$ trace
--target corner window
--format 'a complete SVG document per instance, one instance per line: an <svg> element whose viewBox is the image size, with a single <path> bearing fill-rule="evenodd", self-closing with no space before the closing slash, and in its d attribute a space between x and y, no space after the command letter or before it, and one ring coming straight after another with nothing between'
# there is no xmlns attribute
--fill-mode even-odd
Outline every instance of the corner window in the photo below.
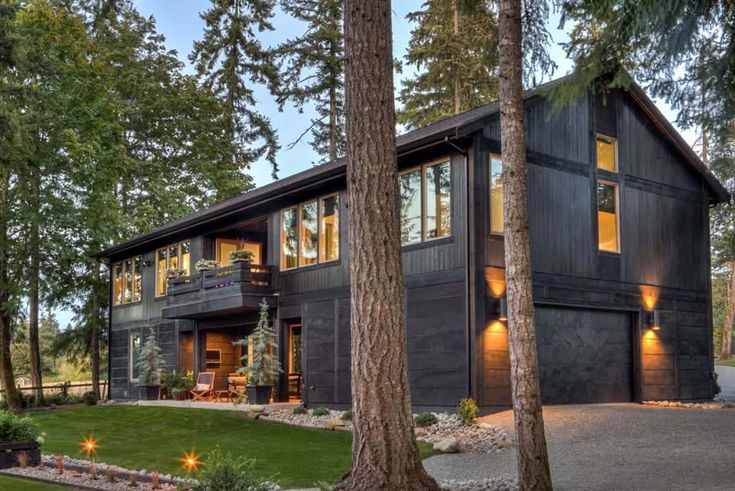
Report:
<svg viewBox="0 0 735 491"><path fill-rule="evenodd" d="M281 269L284 270L334 261L339 259L339 200L338 195L331 195L290 208L281 211L280 244L280 259Z"/></svg>
<svg viewBox="0 0 735 491"><path fill-rule="evenodd" d="M619 253L620 251L618 211L618 188L616 184L610 182L600 181L597 185L598 228L598 243L600 251Z"/></svg>
<svg viewBox="0 0 735 491"><path fill-rule="evenodd" d="M113 264L112 268L113 284L113 304L114 306L140 302L142 293L142 256L137 256L117 263Z"/></svg>
<svg viewBox="0 0 735 491"><path fill-rule="evenodd" d="M601 135L597 135L596 141L597 168L614 173L618 172L617 151L617 141L613 138Z"/></svg>
<svg viewBox="0 0 735 491"><path fill-rule="evenodd" d="M140 355L142 345L141 340L141 335L138 333L131 333L129 339L129 372L131 381L137 381L139 378L139 373L138 362Z"/></svg>
<svg viewBox="0 0 735 491"><path fill-rule="evenodd" d="M190 275L190 269L191 250L190 241L185 241L173 244L156 251L156 297L165 295L167 291L167 284L166 271L171 268L179 268L183 269L185 275Z"/></svg>
<svg viewBox="0 0 735 491"><path fill-rule="evenodd" d="M401 173L399 177L399 184L401 235L401 241L403 245L444 237L451 235L451 163L447 160L441 162L429 164Z"/></svg>
<svg viewBox="0 0 735 491"><path fill-rule="evenodd" d="M503 166L501 157L496 155L490 155L490 232L493 234L504 234L504 213L503 202L504 198L503 183L503 175L502 177Z"/></svg>

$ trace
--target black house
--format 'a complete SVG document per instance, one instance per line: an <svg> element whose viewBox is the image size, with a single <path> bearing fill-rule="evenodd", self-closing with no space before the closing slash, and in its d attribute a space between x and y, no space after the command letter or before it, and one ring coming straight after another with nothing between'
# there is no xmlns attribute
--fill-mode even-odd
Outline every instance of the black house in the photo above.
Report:
<svg viewBox="0 0 735 491"><path fill-rule="evenodd" d="M638 86L626 90L584 95L574 104L557 111L539 90L527 93L526 110L531 245L542 395L546 404L712 398L713 390L712 318L710 304L709 208L730 198L725 190ZM111 266L110 384L112 398L138 398L135 358L149 328L154 326L169 370L216 372L216 387L225 388L228 375L239 369L243 347L231 344L252 332L261 298L267 298L279 337L279 354L285 370L276 392L277 400L302 399L307 405L350 405L350 315L345 160L339 160L310 169L210 207L101 252ZM490 104L400 136L397 140L410 377L413 404L417 408L450 408L469 395L484 407L510 404L508 329L503 321L504 293L501 156L498 104ZM254 255L253 264L229 263L229 251L246 248ZM218 269L197 274L193 265L201 258L218 260ZM183 267L185 275L167 283L166 270Z"/></svg>

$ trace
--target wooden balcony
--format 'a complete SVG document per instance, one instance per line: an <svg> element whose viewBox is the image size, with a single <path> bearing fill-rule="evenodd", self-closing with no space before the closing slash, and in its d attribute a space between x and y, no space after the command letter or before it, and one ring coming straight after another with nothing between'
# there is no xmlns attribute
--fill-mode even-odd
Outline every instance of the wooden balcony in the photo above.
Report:
<svg viewBox="0 0 735 491"><path fill-rule="evenodd" d="M263 298L271 305L275 305L273 286L274 267L265 265L254 265L243 263L236 263L229 266L212 270L204 271L197 275L178 277L169 280L166 305L162 310L162 317L172 319L193 319L257 311Z"/></svg>

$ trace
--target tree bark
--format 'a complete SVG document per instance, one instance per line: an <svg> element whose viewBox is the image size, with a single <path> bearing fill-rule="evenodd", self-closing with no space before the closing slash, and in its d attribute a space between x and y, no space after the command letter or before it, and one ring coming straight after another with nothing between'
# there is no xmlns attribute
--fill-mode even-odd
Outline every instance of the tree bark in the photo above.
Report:
<svg viewBox="0 0 735 491"><path fill-rule="evenodd" d="M454 75L454 114L459 114L461 111L461 87L460 78L461 70L458 69ZM453 28L455 39L459 34L459 0L454 0L453 24Z"/></svg>
<svg viewBox="0 0 735 491"><path fill-rule="evenodd" d="M521 0L499 0L499 44L501 146L503 159L505 252L509 336L514 422L517 442L518 476L520 489L547 490L552 489L540 396L532 289L529 233L527 173L525 147L524 110L522 94Z"/></svg>
<svg viewBox="0 0 735 491"><path fill-rule="evenodd" d="M31 180L31 208L35 216L30 225L29 238L29 310L28 337L32 386L37 387L33 392L35 406L43 406L42 371L39 335L39 308L40 258L39 221L40 217L40 175L32 175Z"/></svg>
<svg viewBox="0 0 735 491"><path fill-rule="evenodd" d="M414 490L439 489L423 468L415 442L407 370L405 319L403 305L404 294L400 251L398 179L396 161L392 52L391 11L389 0L345 0L345 16L347 159L351 312L351 348L352 396L354 425L351 469L336 489Z"/></svg>
<svg viewBox="0 0 735 491"><path fill-rule="evenodd" d="M722 336L722 342L720 355L720 359L730 359L732 356L732 332L733 322L735 318L735 259L731 264L731 282L728 291L728 300L726 316L723 327Z"/></svg>
<svg viewBox="0 0 735 491"><path fill-rule="evenodd" d="M98 399L101 397L100 386L100 317L99 285L101 272L101 265L97 261L95 267L94 281L91 293L92 296L91 301L91 336L90 351L92 379L92 389L96 394Z"/></svg>
<svg viewBox="0 0 735 491"><path fill-rule="evenodd" d="M337 85L340 74L333 70L331 73L331 80L329 92L329 159L333 161L337 159L337 142L338 138L337 111ZM338 27L337 11L337 4L334 4L332 14L330 20L332 32L336 32ZM331 43L330 50L330 59L334 59L337 55L338 43L336 40Z"/></svg>

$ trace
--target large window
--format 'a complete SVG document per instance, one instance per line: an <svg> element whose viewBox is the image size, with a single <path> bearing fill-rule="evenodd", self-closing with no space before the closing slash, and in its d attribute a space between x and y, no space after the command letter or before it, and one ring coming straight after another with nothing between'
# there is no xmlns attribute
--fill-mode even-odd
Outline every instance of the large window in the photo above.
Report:
<svg viewBox="0 0 735 491"><path fill-rule="evenodd" d="M121 305L138 302L142 299L142 259L140 255L117 263L113 264L113 305Z"/></svg>
<svg viewBox="0 0 735 491"><path fill-rule="evenodd" d="M290 208L281 211L280 246L280 261L282 270L339 260L339 204L338 195L331 195Z"/></svg>
<svg viewBox="0 0 735 491"><path fill-rule="evenodd" d="M504 234L504 218L503 203L504 197L502 172L503 166L501 157L496 155L490 155L490 231L494 234Z"/></svg>
<svg viewBox="0 0 735 491"><path fill-rule="evenodd" d="M598 237L599 249L603 251L616 253L620 252L620 245L618 229L618 186L611 182L599 181L597 185L598 228Z"/></svg>
<svg viewBox="0 0 735 491"><path fill-rule="evenodd" d="M231 265L230 254L233 252L241 250L249 251L252 255L252 264L257 265L263 264L262 261L262 244L238 239L230 239L218 238L216 241L216 253L217 261L221 267L223 267Z"/></svg>
<svg viewBox="0 0 735 491"><path fill-rule="evenodd" d="M428 164L421 167L404 172L399 177L399 186L401 221L401 241L403 245L444 237L451 235L451 168L449 160L436 163Z"/></svg>
<svg viewBox="0 0 735 491"><path fill-rule="evenodd" d="M139 372L138 363L142 346L141 339L141 335L138 333L131 333L129 339L129 372L131 381L137 381L139 378Z"/></svg>
<svg viewBox="0 0 735 491"><path fill-rule="evenodd" d="M167 287L166 271L171 268L183 268L185 276L190 274L190 241L182 241L157 250L156 255L156 296L166 295Z"/></svg>
<svg viewBox="0 0 735 491"><path fill-rule="evenodd" d="M618 172L617 151L617 142L615 139L602 135L598 135L596 139L597 168L611 172Z"/></svg>

